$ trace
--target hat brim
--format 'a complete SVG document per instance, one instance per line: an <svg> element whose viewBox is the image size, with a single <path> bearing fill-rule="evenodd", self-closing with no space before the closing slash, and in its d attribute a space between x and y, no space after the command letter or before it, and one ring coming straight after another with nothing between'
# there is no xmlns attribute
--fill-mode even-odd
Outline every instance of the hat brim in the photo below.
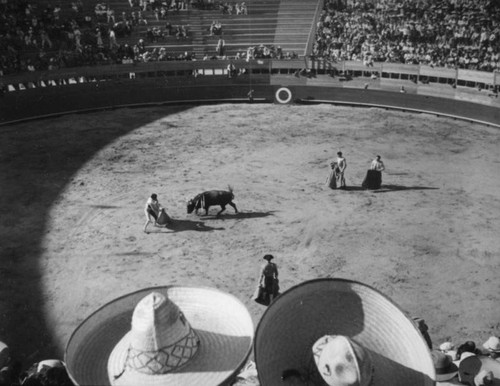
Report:
<svg viewBox="0 0 500 386"><path fill-rule="evenodd" d="M455 377L458 373L458 368L457 371L451 373L441 374L436 374L436 380L437 382L441 382L449 380Z"/></svg>
<svg viewBox="0 0 500 386"><path fill-rule="evenodd" d="M110 385L113 378L113 384L128 385L182 385L189 384L220 385L232 379L244 365L251 351L253 336L253 325L251 317L245 306L234 296L212 288L167 286L143 289L116 299L100 308L82 322L69 339L65 354L65 360L70 377L76 385ZM163 293L178 306L200 338L200 347L195 357L188 363L175 371L161 375L147 375L128 370L114 381L114 376L122 371L126 353L127 337L130 330L133 311L138 302L152 291Z"/></svg>
<svg viewBox="0 0 500 386"><path fill-rule="evenodd" d="M483 344L483 348L489 353L500 353L500 349L496 349L494 348L488 347L488 345Z"/></svg>
<svg viewBox="0 0 500 386"><path fill-rule="evenodd" d="M455 377L458 373L458 367L455 363L451 362L449 368L442 372L438 370L436 370L436 380L437 382L441 382L449 380Z"/></svg>
<svg viewBox="0 0 500 386"><path fill-rule="evenodd" d="M342 335L350 337L370 352L373 361L374 371L371 386L402 385L435 385L435 371L429 349L425 341L411 320L389 299L371 287L354 281L339 279L316 279L298 285L281 294L266 310L257 327L254 346L254 355L260 383L267 386L282 385L281 374L288 369L297 369L313 379L319 375L314 365L311 346L323 335Z"/></svg>
<svg viewBox="0 0 500 386"><path fill-rule="evenodd" d="M461 383L467 383L474 384L474 378L479 372L483 370L492 372L494 377L494 386L500 385L500 362L497 361L489 357L473 355L464 359L460 361L459 368L459 379Z"/></svg>

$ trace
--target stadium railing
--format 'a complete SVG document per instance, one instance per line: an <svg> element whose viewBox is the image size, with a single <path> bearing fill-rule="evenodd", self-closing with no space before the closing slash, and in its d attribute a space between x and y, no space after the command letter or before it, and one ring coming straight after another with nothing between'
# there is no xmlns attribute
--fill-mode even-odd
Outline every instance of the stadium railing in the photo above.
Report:
<svg viewBox="0 0 500 386"><path fill-rule="evenodd" d="M491 111L489 121L500 126L500 102L498 98L500 83L500 73L392 63L374 63L368 66L360 62L347 61L335 63L305 58L292 60L280 60L260 59L247 61L240 60L172 61L71 68L5 76L0 79L1 88L0 101L0 124L18 119L32 119L43 115L43 108L49 106L47 115L77 111L132 105L197 101L204 103L208 101L247 100L241 97L254 87L267 88L263 100L275 102L274 93L280 86L300 87L311 86L328 88L340 95L349 96L349 103L354 104L359 95L360 104L371 102L360 95L368 88L374 91L385 92L392 101L399 98L390 95L405 88L407 102L415 103L416 99L408 98L420 95L420 99L433 97L454 102L465 102L489 107ZM23 104L32 105L30 98L37 99L38 111L23 110ZM227 66L232 63L235 67L235 73L229 76ZM453 113L458 109L447 109ZM45 105L39 100L46 100ZM70 103L72 97L75 103Z"/></svg>
<svg viewBox="0 0 500 386"><path fill-rule="evenodd" d="M273 60L265 59L248 61L240 60L178 61L155 62L72 68L56 70L24 73L19 75L10 75L0 78L0 82L3 86L4 92L15 92L37 87L63 86L97 80L142 77L172 77L189 74L204 75L226 75L228 63L232 63L239 69L244 69L248 74L261 73L277 74L292 73L303 69L312 70L316 74L329 74L335 76L362 77L370 77L374 75L381 79L408 80L421 84L436 83L475 88L488 88L492 89L500 85L500 72L487 72L448 68L440 68L423 65L409 65L393 63L375 63L369 66L357 61L347 61L335 63L305 59L293 60Z"/></svg>

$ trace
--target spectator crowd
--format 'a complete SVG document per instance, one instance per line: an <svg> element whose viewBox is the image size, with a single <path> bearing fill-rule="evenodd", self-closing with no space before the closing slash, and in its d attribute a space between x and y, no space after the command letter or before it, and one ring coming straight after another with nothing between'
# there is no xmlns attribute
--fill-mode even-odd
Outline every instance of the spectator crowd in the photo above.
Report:
<svg viewBox="0 0 500 386"><path fill-rule="evenodd" d="M347 60L361 61L370 67L376 62L389 62L486 71L500 71L500 2L492 0L326 0L318 21L311 57L335 62ZM208 9L220 9L222 14L247 14L247 4L204 0L181 1L129 0L130 11L117 14L107 3L98 2L88 10L89 3L76 0L64 7L25 0L5 0L0 3L0 76L15 73L72 67L168 60L194 60L194 53L176 54L157 48L147 48L148 44L161 43L171 37L178 40L186 39L190 33L187 25L172 25L168 18L169 13L189 8ZM283 53L279 47L265 47L255 46L237 55L236 59L266 58L287 59L295 57L294 53ZM223 25L215 19L208 30L209 35L221 38L211 59L225 57ZM144 37L133 42L132 32L142 26L146 26ZM148 25L148 17L165 22L164 28Z"/></svg>
<svg viewBox="0 0 500 386"><path fill-rule="evenodd" d="M326 0L317 24L317 30L311 56L335 62L346 60L363 61L368 67L375 62L392 62L408 64L420 64L438 67L458 68L485 71L500 71L500 2L493 0L367 0Z"/></svg>

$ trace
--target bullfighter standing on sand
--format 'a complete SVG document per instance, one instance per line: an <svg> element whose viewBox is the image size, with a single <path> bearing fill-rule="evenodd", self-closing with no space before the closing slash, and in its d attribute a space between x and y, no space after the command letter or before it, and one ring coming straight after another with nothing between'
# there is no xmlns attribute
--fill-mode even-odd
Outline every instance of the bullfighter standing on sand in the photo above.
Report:
<svg viewBox="0 0 500 386"><path fill-rule="evenodd" d="M337 178L337 187L343 190L346 186L344 174L345 170L347 166L347 162L345 158L343 156L342 152L339 151L337 154L337 163L338 167Z"/></svg>
<svg viewBox="0 0 500 386"><path fill-rule="evenodd" d="M385 169L385 165L381 159L380 155L377 155L375 159L372 162L365 178L362 183L362 187L366 189L380 189L382 181L382 173Z"/></svg>
<svg viewBox="0 0 500 386"><path fill-rule="evenodd" d="M157 198L157 194L153 193L148 199L145 205L144 211L146 216L146 222L144 226L144 232L147 233L147 227L150 222L151 222L156 225L157 223L158 217L162 208L162 207Z"/></svg>

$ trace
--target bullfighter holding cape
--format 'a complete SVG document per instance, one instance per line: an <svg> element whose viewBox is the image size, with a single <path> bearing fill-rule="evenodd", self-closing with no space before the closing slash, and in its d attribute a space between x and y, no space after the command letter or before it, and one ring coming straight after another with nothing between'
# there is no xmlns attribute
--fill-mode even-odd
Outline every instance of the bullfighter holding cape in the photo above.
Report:
<svg viewBox="0 0 500 386"><path fill-rule="evenodd" d="M275 257L269 254L267 254L262 258L268 262L263 264L260 275L257 288L254 294L253 298L258 304L268 305L272 303L273 299L279 295L279 290L278 269L276 264L270 261Z"/></svg>
<svg viewBox="0 0 500 386"><path fill-rule="evenodd" d="M385 170L385 166L381 159L380 155L377 155L375 159L371 162L370 168L367 172L366 176L362 183L362 187L366 189L380 189L382 181L382 171Z"/></svg>
<svg viewBox="0 0 500 386"><path fill-rule="evenodd" d="M146 221L143 229L146 234L147 232L147 227L150 222L157 226L164 226L168 225L171 221L171 219L168 215L165 210L159 202L157 198L157 194L153 193L148 199L145 205L144 211L146 217Z"/></svg>

